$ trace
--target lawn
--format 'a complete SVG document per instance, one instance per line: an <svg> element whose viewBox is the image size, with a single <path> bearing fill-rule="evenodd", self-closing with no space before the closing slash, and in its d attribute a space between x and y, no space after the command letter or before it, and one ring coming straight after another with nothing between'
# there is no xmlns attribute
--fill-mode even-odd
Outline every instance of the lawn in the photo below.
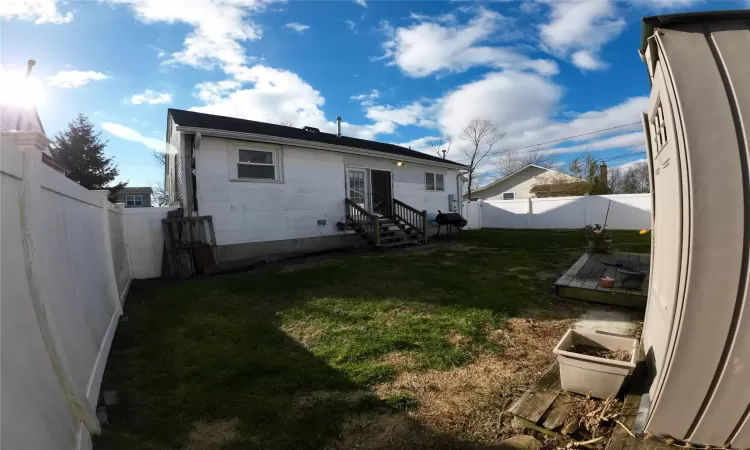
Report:
<svg viewBox="0 0 750 450"><path fill-rule="evenodd" d="M126 321L119 323L102 388L118 390L121 403L108 410L111 424L95 442L97 449L366 448L459 448L494 442L508 431L499 414L552 359L549 348L580 311L581 303L557 299L551 293L551 281L579 257L586 244L582 232L534 230L482 230L402 251L339 253L236 274L184 281L134 282L125 306ZM635 232L614 232L617 250L648 252L650 239Z"/></svg>

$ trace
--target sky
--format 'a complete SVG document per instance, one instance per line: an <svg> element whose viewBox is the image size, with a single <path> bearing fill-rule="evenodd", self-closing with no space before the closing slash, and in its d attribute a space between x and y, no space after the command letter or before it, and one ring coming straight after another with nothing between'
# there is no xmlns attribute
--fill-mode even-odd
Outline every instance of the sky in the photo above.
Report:
<svg viewBox="0 0 750 450"><path fill-rule="evenodd" d="M164 150L168 107L264 121L281 122L335 132L335 116L343 117L342 134L407 146L426 153L441 135L455 138L447 158L465 163L458 137L463 127L472 119L491 120L504 136L496 143L498 151L539 148L555 153L561 167L587 149L613 167L645 159L639 114L646 109L650 89L646 69L638 54L642 16L702 10L748 8L750 0L633 0L452 2L348 0L330 1L206 0L4 0L0 5L0 75L22 73L29 58L37 61L32 76L37 92L33 93L45 130L51 138L79 113L88 116L108 142L106 152L119 165L120 179L134 186L152 185L164 178L151 153ZM497 176L494 158L488 158L477 170L482 185ZM592 134L555 143L548 142L586 133Z"/></svg>

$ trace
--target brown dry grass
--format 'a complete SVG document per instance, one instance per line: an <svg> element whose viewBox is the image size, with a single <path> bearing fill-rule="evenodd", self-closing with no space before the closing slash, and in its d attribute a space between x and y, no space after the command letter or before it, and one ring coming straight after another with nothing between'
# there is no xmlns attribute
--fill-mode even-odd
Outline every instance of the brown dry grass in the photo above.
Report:
<svg viewBox="0 0 750 450"><path fill-rule="evenodd" d="M233 442L238 438L239 434L237 430L240 424L240 420L236 418L229 420L219 420L211 422L206 422L200 421L195 423L192 429L188 435L189 442L185 448L187 450L218 450Z"/></svg>
<svg viewBox="0 0 750 450"><path fill-rule="evenodd" d="M439 434L452 436L461 441L468 441L478 444L490 444L519 433L510 426L510 420L503 419L503 413L518 396L531 386L554 360L552 349L559 339L572 324L577 313L568 308L560 308L547 311L527 311L523 318L512 318L508 320L505 328L493 331L493 337L505 348L501 354L481 354L472 364L447 371L405 372L398 375L393 381L377 385L375 390L381 397L393 392L408 392L419 401L418 411L408 413L415 420Z"/></svg>

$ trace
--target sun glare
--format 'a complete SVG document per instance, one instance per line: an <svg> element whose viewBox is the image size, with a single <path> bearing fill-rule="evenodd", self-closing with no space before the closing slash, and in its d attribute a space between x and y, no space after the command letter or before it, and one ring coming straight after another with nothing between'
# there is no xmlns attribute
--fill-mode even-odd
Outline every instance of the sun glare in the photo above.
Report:
<svg viewBox="0 0 750 450"><path fill-rule="evenodd" d="M42 103L42 87L40 82L33 77L27 78L24 73L4 70L0 70L0 103L26 108Z"/></svg>

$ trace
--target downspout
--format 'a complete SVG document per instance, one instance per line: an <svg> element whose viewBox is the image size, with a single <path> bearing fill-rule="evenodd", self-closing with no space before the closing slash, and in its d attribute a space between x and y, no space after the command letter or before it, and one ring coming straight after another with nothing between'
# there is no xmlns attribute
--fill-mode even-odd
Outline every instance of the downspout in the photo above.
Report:
<svg viewBox="0 0 750 450"><path fill-rule="evenodd" d="M464 174L460 172L460 169L456 177L457 194L458 208L458 213L463 216L462 209L463 198L462 193L461 183L460 179Z"/></svg>

